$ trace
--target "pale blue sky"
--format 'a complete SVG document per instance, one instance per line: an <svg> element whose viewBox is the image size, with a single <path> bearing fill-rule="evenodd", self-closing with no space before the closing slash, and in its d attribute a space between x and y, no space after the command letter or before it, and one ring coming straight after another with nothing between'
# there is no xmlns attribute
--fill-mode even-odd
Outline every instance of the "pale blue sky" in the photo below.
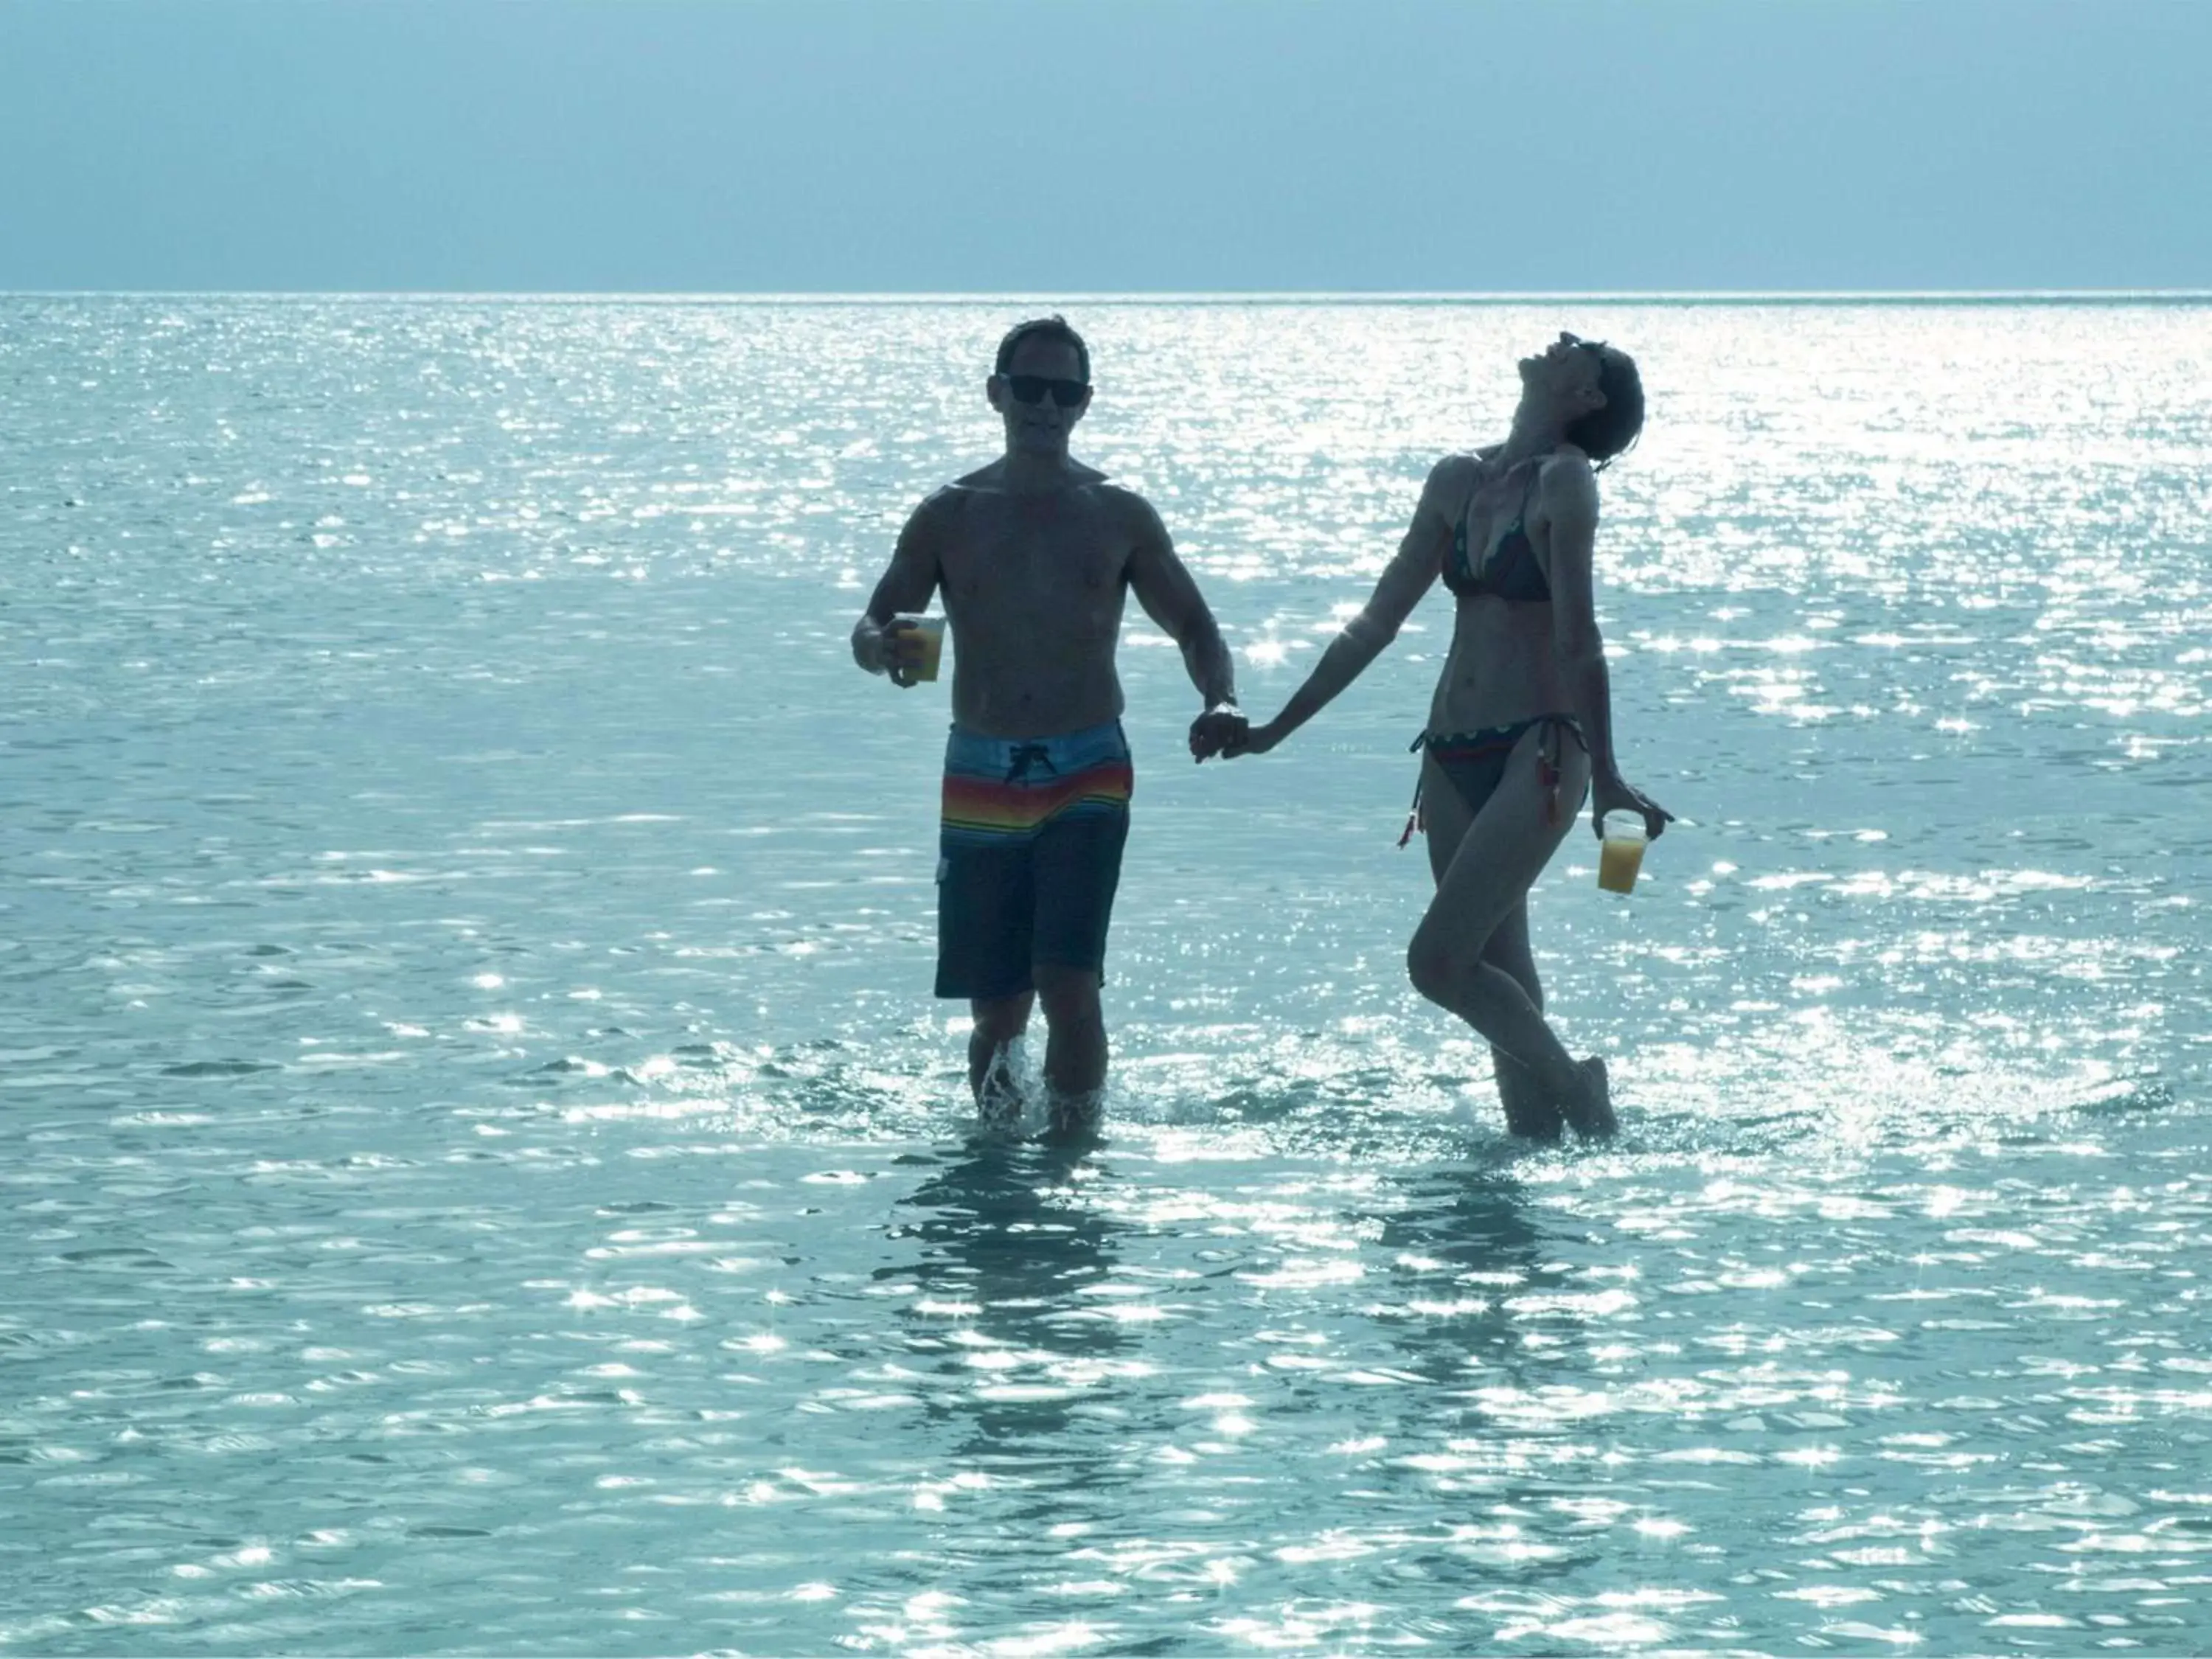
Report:
<svg viewBox="0 0 2212 1659"><path fill-rule="evenodd" d="M706 291L1510 290L2212 287L2212 0L0 0L0 288Z"/></svg>

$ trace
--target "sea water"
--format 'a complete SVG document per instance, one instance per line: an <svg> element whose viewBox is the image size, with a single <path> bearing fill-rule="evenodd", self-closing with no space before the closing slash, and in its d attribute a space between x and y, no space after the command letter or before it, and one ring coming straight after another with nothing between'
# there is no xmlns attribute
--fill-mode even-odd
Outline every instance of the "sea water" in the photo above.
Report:
<svg viewBox="0 0 2212 1659"><path fill-rule="evenodd" d="M1437 593L1362 681L1273 756L1194 769L1180 745L1198 703L1175 649L1132 605L1121 653L1139 782L1105 993L1115 1054L1106 1145L1084 1152L981 1139L963 1093L964 1008L933 1002L934 817L947 687L901 690L852 666L847 635L914 503L998 448L982 384L997 337L1034 303L12 297L0 318L0 1649L42 1653L951 1653L2201 1651L2212 1631L2212 1008L2204 969L2212 636L2212 307L2199 302L1071 301L1098 385L1077 450L1157 504L1236 648L1247 707L1271 714L1372 584L1436 457L1502 434L1519 356L1567 326L1634 352L1650 395L1644 441L1605 476L1597 584L1625 771L1678 816L1627 899L1596 890L1596 839L1578 827L1531 900L1549 1007L1573 1048L1608 1055L1625 1129L1616 1145L1528 1152L1503 1135L1484 1046L1409 990L1402 957L1430 884L1420 848L1395 848L1449 615Z"/></svg>

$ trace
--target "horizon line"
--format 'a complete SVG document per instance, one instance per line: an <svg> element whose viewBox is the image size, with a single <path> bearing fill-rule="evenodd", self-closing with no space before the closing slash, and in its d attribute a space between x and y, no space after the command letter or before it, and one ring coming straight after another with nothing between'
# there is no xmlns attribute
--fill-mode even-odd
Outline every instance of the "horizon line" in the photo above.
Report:
<svg viewBox="0 0 2212 1659"><path fill-rule="evenodd" d="M1693 305L1735 304L2151 303L2212 301L2212 288L2021 289L1493 290L1263 289L992 290L412 289L0 289L4 299L278 300L375 300L404 301L535 301L561 303L915 305L1004 304L1408 304L1519 305L1548 303Z"/></svg>

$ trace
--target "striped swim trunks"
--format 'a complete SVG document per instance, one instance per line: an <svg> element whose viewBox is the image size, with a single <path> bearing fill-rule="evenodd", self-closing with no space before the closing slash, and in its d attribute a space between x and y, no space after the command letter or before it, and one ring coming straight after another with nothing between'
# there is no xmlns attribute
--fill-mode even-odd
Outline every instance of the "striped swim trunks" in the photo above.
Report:
<svg viewBox="0 0 2212 1659"><path fill-rule="evenodd" d="M1061 736L1030 739L996 738L953 727L945 754L939 872L939 948L935 990L938 996L985 1000L1013 996L1034 988L1034 964L1064 965L1100 972L1127 829L1133 772L1122 726L1118 720Z"/></svg>

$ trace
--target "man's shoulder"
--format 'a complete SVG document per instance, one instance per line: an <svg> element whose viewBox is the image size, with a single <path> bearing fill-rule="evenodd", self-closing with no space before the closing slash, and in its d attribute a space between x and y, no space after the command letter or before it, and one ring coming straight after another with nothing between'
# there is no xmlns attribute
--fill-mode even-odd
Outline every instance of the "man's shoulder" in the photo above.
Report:
<svg viewBox="0 0 2212 1659"><path fill-rule="evenodd" d="M935 491L931 499L957 495L963 495L1003 489L1004 461L1000 459L992 461L960 476Z"/></svg>
<svg viewBox="0 0 2212 1659"><path fill-rule="evenodd" d="M1149 531L1162 526L1161 515L1146 496L1133 488L1109 481L1103 474L1097 474L1095 481L1083 486L1084 491L1116 520L1136 528Z"/></svg>
<svg viewBox="0 0 2212 1659"><path fill-rule="evenodd" d="M1001 456L957 477L937 492L963 491L974 493L1006 493L1013 487L1009 482L1006 459ZM1109 476L1097 468L1070 459L1066 466L1065 483L1069 488L1087 488L1103 483Z"/></svg>
<svg viewBox="0 0 2212 1659"><path fill-rule="evenodd" d="M979 493L978 472L941 485L927 495L912 511L911 522L916 526L938 530L956 524Z"/></svg>

